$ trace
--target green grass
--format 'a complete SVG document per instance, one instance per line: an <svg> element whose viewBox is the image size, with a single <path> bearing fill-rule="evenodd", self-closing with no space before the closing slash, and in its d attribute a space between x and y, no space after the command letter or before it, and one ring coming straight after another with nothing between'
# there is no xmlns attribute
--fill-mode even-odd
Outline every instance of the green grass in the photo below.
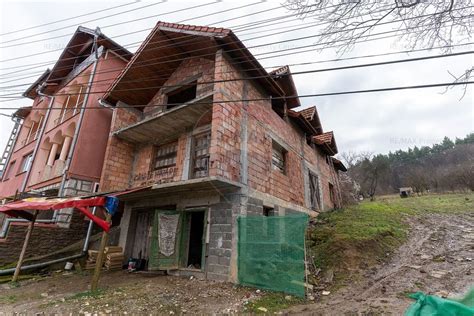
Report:
<svg viewBox="0 0 474 316"><path fill-rule="evenodd" d="M104 295L104 291L105 290L99 289L95 291L86 291L77 293L71 296L66 298L66 300L82 299L91 298L99 298L103 296Z"/></svg>
<svg viewBox="0 0 474 316"><path fill-rule="evenodd" d="M17 302L18 298L14 295L8 295L6 296L0 296L0 303L5 303L12 304L16 302Z"/></svg>
<svg viewBox="0 0 474 316"><path fill-rule="evenodd" d="M307 241L311 256L314 256L314 262L317 267L321 268L323 272L331 268L335 271L335 278L336 286L349 277L351 273L361 267L366 268L387 259L389 254L398 247L406 240L408 228L404 220L408 216L417 216L429 213L457 214L474 210L474 194L445 194L443 195L428 195L402 199L397 196L387 196L379 197L375 202L365 201L359 204L342 209L320 214L318 218L318 223L309 229ZM356 278L356 272L351 275Z"/></svg>
<svg viewBox="0 0 474 316"><path fill-rule="evenodd" d="M306 301L304 299L296 297L281 293L273 292L267 292L262 296L254 300L249 302L245 309L245 312L254 313L274 313L288 308L294 305L302 304ZM267 310L266 312L259 309L260 308L264 308ZM290 299L285 298L289 297Z"/></svg>

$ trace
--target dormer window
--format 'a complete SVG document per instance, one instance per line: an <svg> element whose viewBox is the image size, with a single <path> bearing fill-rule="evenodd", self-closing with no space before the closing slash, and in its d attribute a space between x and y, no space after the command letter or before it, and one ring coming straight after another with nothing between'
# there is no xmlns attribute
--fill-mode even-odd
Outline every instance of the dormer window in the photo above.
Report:
<svg viewBox="0 0 474 316"><path fill-rule="evenodd" d="M167 95L166 109L170 109L172 108L189 102L196 98L197 92L197 80L192 82L188 83L177 89L170 91Z"/></svg>

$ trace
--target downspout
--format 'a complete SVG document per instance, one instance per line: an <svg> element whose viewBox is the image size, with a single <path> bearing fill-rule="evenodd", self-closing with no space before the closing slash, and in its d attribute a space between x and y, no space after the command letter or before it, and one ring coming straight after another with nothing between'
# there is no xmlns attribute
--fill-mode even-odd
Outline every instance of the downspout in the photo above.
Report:
<svg viewBox="0 0 474 316"><path fill-rule="evenodd" d="M43 138L44 133L46 126L46 124L48 121L55 97L45 94L41 91L45 86L44 82L37 90L38 95L45 97L50 98L50 103L49 103L47 112L45 118L41 127L41 131L37 141L33 152L32 159L33 163L31 164L30 165L23 181L20 191L22 193L25 191L27 183L31 174L31 170L35 160L41 142Z"/></svg>
<svg viewBox="0 0 474 316"><path fill-rule="evenodd" d="M93 80L95 76L100 55L101 55L102 51L99 53L97 46L97 41L98 37L101 33L99 28L96 28L94 38L94 44L93 44L95 56L96 58L94 62L93 67L91 74L89 78L87 89L85 94L83 103L80 115L69 151L65 166L62 173L62 178L58 194L59 198L64 196L65 185L68 172L72 161L72 157L76 146L78 141L78 137L81 127L85 113L86 108L92 86Z"/></svg>

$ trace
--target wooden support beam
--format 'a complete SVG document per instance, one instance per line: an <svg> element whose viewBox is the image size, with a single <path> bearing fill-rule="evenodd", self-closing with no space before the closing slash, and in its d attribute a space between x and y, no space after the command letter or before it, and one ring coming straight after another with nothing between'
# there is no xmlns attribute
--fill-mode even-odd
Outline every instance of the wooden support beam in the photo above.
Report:
<svg viewBox="0 0 474 316"><path fill-rule="evenodd" d="M33 214L31 220L27 229L27 232L25 237L23 246L20 254L14 274L12 280L12 282L17 282L20 272L21 267L25 257L26 251L30 238L31 237L34 225L37 215L38 211L36 209Z"/></svg>
<svg viewBox="0 0 474 316"><path fill-rule="evenodd" d="M108 233L105 231L103 231L97 259L95 268L91 283L91 291L95 291L97 290L103 263L105 257L104 254L105 248L107 244L108 240ZM107 211L106 216L106 220L109 224L111 221L111 216Z"/></svg>

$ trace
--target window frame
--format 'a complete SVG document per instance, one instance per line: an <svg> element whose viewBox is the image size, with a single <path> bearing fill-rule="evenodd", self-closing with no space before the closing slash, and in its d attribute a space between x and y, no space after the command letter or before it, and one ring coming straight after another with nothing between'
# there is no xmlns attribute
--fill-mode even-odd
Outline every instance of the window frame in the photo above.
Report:
<svg viewBox="0 0 474 316"><path fill-rule="evenodd" d="M320 176L315 173L309 170L308 175L309 190L310 204L310 208L315 211L323 210L322 209L321 189L320 182Z"/></svg>
<svg viewBox="0 0 474 316"><path fill-rule="evenodd" d="M5 171L4 177L4 181L9 179L17 173L13 171L13 169L16 165L17 160L16 159L10 162L9 161L8 167Z"/></svg>
<svg viewBox="0 0 474 316"><path fill-rule="evenodd" d="M272 170L280 172L286 175L287 171L287 158L288 152L284 147L274 140L272 140L272 151L271 164ZM280 157L276 157L275 153L279 153ZM277 161L280 161L280 163L276 164Z"/></svg>
<svg viewBox="0 0 474 316"><path fill-rule="evenodd" d="M151 166L152 171L159 170L169 168L175 166L176 166L177 162L178 144L178 140L173 141L162 144L154 146L153 158ZM159 158L165 161L169 159L173 159L175 163L166 163L157 167L157 159ZM166 152L163 154L159 155L160 150L165 150L168 148L175 146L175 151Z"/></svg>
<svg viewBox="0 0 474 316"><path fill-rule="evenodd" d="M18 169L18 174L20 174L26 172L31 168L33 161L33 152L30 152L29 154L23 155L21 165L19 171ZM26 170L25 167L25 166L27 166Z"/></svg>
<svg viewBox="0 0 474 316"><path fill-rule="evenodd" d="M166 110L169 110L181 105L186 104L197 98L197 94L198 82L197 78L194 78L191 80L181 84L181 87L170 90L165 92L165 97ZM194 98L192 98L184 102L174 103L170 104L169 100L170 96L173 96L182 92L189 89L194 87Z"/></svg>
<svg viewBox="0 0 474 316"><path fill-rule="evenodd" d="M190 168L190 178L192 179L201 178L209 176L210 158L211 134L210 125L205 131L197 133L192 136L191 156L192 158ZM197 139L207 137L207 147L202 146L202 148L197 149ZM205 161L206 169L202 169L198 170L196 166L196 160L207 160ZM196 152L200 150L204 150L207 149L207 153L197 156ZM196 173L199 172L203 172L204 170L205 174L197 176Z"/></svg>

